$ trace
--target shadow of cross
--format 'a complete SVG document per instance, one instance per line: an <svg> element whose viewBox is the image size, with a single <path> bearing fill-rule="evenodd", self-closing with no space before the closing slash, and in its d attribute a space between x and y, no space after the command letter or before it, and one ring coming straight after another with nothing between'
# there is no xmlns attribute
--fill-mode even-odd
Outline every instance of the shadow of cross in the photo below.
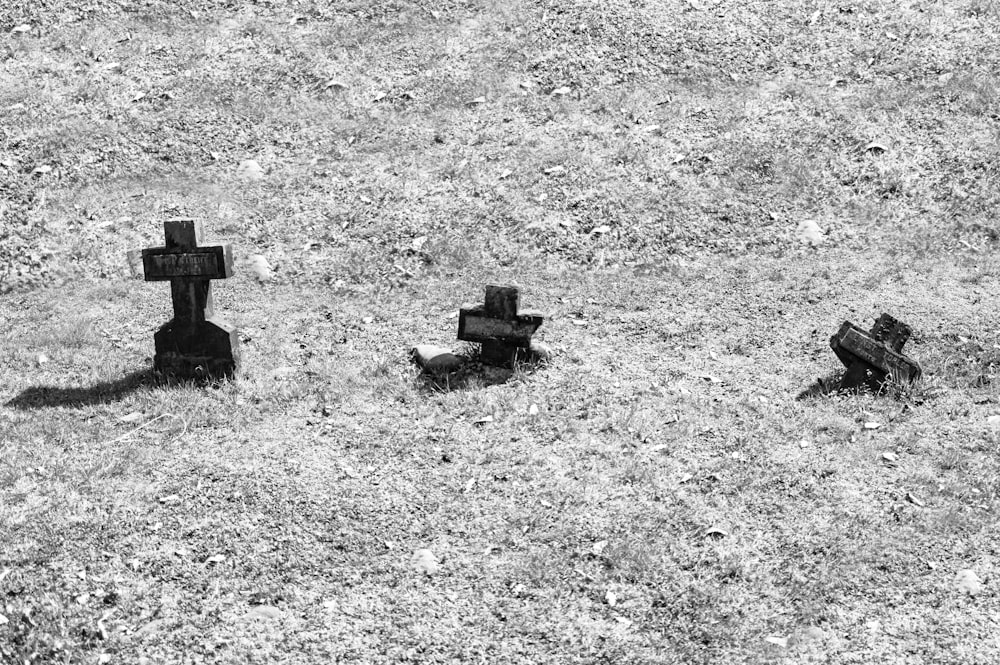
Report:
<svg viewBox="0 0 1000 665"><path fill-rule="evenodd" d="M917 362L902 354L902 349L911 334L911 328L884 312L876 321L870 333L845 320L838 332L830 340L831 348L848 369L840 383L840 389L855 389L866 383L872 390L878 390L889 376L897 383L910 383L921 376L921 368Z"/></svg>
<svg viewBox="0 0 1000 665"><path fill-rule="evenodd" d="M485 287L485 304L460 308L458 340L481 343L480 358L487 364L506 366L528 355L532 335L542 325L543 316L536 312L518 312L519 290L515 287L489 286Z"/></svg>
<svg viewBox="0 0 1000 665"><path fill-rule="evenodd" d="M229 278L232 274L232 253L230 245L200 247L202 232L200 223L190 219L172 219L164 222L165 246L141 250L145 281L170 281L174 318L162 326L154 335L155 348L154 369L165 374L185 378L214 378L234 375L239 365L238 335L235 328L214 316L210 280Z"/></svg>

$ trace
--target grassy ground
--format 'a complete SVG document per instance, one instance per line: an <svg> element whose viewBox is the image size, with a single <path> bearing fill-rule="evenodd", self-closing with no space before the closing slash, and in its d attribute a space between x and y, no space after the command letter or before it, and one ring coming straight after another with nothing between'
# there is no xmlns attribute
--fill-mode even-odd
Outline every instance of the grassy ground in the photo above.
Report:
<svg viewBox="0 0 1000 665"><path fill-rule="evenodd" d="M277 2L17 0L0 5L0 557L0 661L16 663L478 662L993 663L1000 659L997 586L998 402L997 239L1000 8L993 2L518 2ZM241 330L244 366L237 380L214 387L158 385L149 375L153 331L170 316L168 288L132 278L125 252L162 243L162 220L180 215L202 219L209 239L234 243L239 274L215 285L217 309ZM552 363L448 390L422 380L406 355L415 342L454 345L457 306L480 298L485 283L518 283L523 305L549 312L541 336L556 349ZM841 369L827 342L845 318L867 327L884 310L914 326L908 351L924 365L923 382L882 395L795 396ZM265 255L275 277L260 283L246 261ZM981 581L976 594L957 582L970 569ZM818 244L802 241L810 220L823 232ZM263 167L260 179L239 170L247 159Z"/></svg>

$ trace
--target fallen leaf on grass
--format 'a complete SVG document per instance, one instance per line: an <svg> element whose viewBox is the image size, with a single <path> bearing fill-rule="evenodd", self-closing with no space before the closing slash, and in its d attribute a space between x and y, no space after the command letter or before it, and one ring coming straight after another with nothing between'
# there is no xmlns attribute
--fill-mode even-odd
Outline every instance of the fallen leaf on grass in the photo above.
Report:
<svg viewBox="0 0 1000 665"><path fill-rule="evenodd" d="M205 564L218 563L222 563L226 561L226 557L221 554L216 554L209 557L205 559Z"/></svg>
<svg viewBox="0 0 1000 665"><path fill-rule="evenodd" d="M974 596L980 593L982 589L982 582L974 570L968 569L964 569L957 572L954 584L956 590L969 595Z"/></svg>
<svg viewBox="0 0 1000 665"><path fill-rule="evenodd" d="M281 610L276 607L267 605L262 605L252 608L245 617L255 619L276 619L280 618L282 614Z"/></svg>
<svg viewBox="0 0 1000 665"><path fill-rule="evenodd" d="M5 615L1 614L0 613L0 625L4 625L8 623L10 623L8 619Z"/></svg>
<svg viewBox="0 0 1000 665"><path fill-rule="evenodd" d="M883 461L889 462L893 462L897 461L898 457L895 453L887 451L882 453L881 457Z"/></svg>
<svg viewBox="0 0 1000 665"><path fill-rule="evenodd" d="M601 540L593 543L591 550L592 554L596 556L600 556L608 544L608 540Z"/></svg>
<svg viewBox="0 0 1000 665"><path fill-rule="evenodd" d="M711 527L705 531L704 536L719 539L726 537L728 534L726 531L718 527Z"/></svg>
<svg viewBox="0 0 1000 665"><path fill-rule="evenodd" d="M607 233L611 231L611 227L608 225L601 225L596 227L590 231L590 235L599 234L603 234Z"/></svg>
<svg viewBox="0 0 1000 665"><path fill-rule="evenodd" d="M535 404L531 404L528 409L528 414L531 416L537 416L539 413L539 407Z"/></svg>
<svg viewBox="0 0 1000 665"><path fill-rule="evenodd" d="M613 607L617 605L618 599L616 594L612 591L608 590L605 595L605 600L609 607Z"/></svg>
<svg viewBox="0 0 1000 665"><path fill-rule="evenodd" d="M118 420L123 423L134 423L142 420L143 416L142 412L134 412L121 416Z"/></svg>
<svg viewBox="0 0 1000 665"><path fill-rule="evenodd" d="M547 175L556 175L564 173L566 170L564 166L560 165L558 165L542 170Z"/></svg>
<svg viewBox="0 0 1000 665"><path fill-rule="evenodd" d="M410 561L412 567L418 571L428 575L433 575L440 571L440 564L437 558L431 550L427 549L418 549L414 551Z"/></svg>
<svg viewBox="0 0 1000 665"><path fill-rule="evenodd" d="M987 418L987 422L992 428L996 429L1000 429L1000 415L992 415Z"/></svg>
<svg viewBox="0 0 1000 665"><path fill-rule="evenodd" d="M343 462L340 466L344 474L353 479L358 479L362 478L362 474L349 465L344 463Z"/></svg>
<svg viewBox="0 0 1000 665"><path fill-rule="evenodd" d="M243 160L237 167L236 174L238 178L249 181L257 181L263 179L264 175L263 169L257 160Z"/></svg>
<svg viewBox="0 0 1000 665"><path fill-rule="evenodd" d="M554 89L551 94L553 96L563 96L571 92L571 88L567 86L565 86Z"/></svg>
<svg viewBox="0 0 1000 665"><path fill-rule="evenodd" d="M324 84L324 90L332 88L336 90L342 90L347 88L347 84L337 79L331 79Z"/></svg>
<svg viewBox="0 0 1000 665"><path fill-rule="evenodd" d="M486 102L485 96L480 96L473 99L467 101L466 104L471 106L483 104Z"/></svg>
<svg viewBox="0 0 1000 665"><path fill-rule="evenodd" d="M769 636L765 638L766 642L773 644L782 648L787 648L788 644L788 637L773 636Z"/></svg>
<svg viewBox="0 0 1000 665"><path fill-rule="evenodd" d="M866 430L873 430L878 429L882 426L881 423L870 421L864 423L863 428Z"/></svg>
<svg viewBox="0 0 1000 665"><path fill-rule="evenodd" d="M247 265L250 271L256 278L261 283L267 282L273 278L273 271L267 259L263 255L257 254L248 256Z"/></svg>
<svg viewBox="0 0 1000 665"><path fill-rule="evenodd" d="M493 415L488 415L481 417L474 421L474 425L481 425L493 422L494 420Z"/></svg>
<svg viewBox="0 0 1000 665"><path fill-rule="evenodd" d="M31 26L28 24L24 24L14 27L11 31L12 34L23 34L28 32L31 30Z"/></svg>
<svg viewBox="0 0 1000 665"><path fill-rule="evenodd" d="M910 502L920 507L924 507L926 503L917 497L917 496L910 492L906 493L906 499Z"/></svg>
<svg viewBox="0 0 1000 665"><path fill-rule="evenodd" d="M41 175L46 174L52 171L52 167L48 165L39 165L32 170L31 175Z"/></svg>
<svg viewBox="0 0 1000 665"><path fill-rule="evenodd" d="M808 219L801 221L798 225L796 233L799 240L804 243L815 247L823 243L826 239L821 228L814 220Z"/></svg>
<svg viewBox="0 0 1000 665"><path fill-rule="evenodd" d="M159 498L160 503L169 505L179 503L182 499L176 494L171 494Z"/></svg>

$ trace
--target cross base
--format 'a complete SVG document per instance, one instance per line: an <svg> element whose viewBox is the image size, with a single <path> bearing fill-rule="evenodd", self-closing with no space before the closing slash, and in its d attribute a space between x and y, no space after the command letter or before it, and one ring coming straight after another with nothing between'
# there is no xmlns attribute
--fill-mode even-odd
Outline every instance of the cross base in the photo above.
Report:
<svg viewBox="0 0 1000 665"><path fill-rule="evenodd" d="M199 379L233 377L239 364L238 334L234 327L224 322L210 319L196 322L181 321L174 319L160 328L154 335L155 350L154 369L158 372L179 378Z"/></svg>
<svg viewBox="0 0 1000 665"><path fill-rule="evenodd" d="M482 341L480 351L480 357L481 361L489 365L502 366L511 366L519 359L524 359L527 355L528 349L518 347L510 346L501 342L493 341Z"/></svg>

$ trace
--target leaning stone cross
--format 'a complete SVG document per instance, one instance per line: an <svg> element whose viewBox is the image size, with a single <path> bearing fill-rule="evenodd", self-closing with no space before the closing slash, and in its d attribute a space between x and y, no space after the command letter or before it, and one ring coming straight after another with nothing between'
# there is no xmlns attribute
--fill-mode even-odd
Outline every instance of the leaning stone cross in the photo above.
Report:
<svg viewBox="0 0 1000 665"><path fill-rule="evenodd" d="M159 372L184 378L232 377L239 365L238 335L234 327L214 317L210 280L227 278L232 275L232 251L230 245L201 247L202 231L200 223L189 219L177 219L164 222L166 246L141 250L145 281L170 281L174 317L154 334L155 348L154 368Z"/></svg>
<svg viewBox="0 0 1000 665"><path fill-rule="evenodd" d="M528 357L532 334L542 325L543 316L536 312L518 312L519 293L517 287L485 286L485 304L460 308L458 339L481 343L481 359L488 364L501 365L511 365L515 359Z"/></svg>
<svg viewBox="0 0 1000 665"><path fill-rule="evenodd" d="M878 389L888 377L899 383L909 383L920 377L921 369L917 362L902 354L902 348L910 336L911 328L887 314L882 314L876 321L871 331L867 332L851 323L845 321L838 332L830 340L831 347L839 358L848 369L840 384L840 388L856 388L866 383L874 389Z"/></svg>

